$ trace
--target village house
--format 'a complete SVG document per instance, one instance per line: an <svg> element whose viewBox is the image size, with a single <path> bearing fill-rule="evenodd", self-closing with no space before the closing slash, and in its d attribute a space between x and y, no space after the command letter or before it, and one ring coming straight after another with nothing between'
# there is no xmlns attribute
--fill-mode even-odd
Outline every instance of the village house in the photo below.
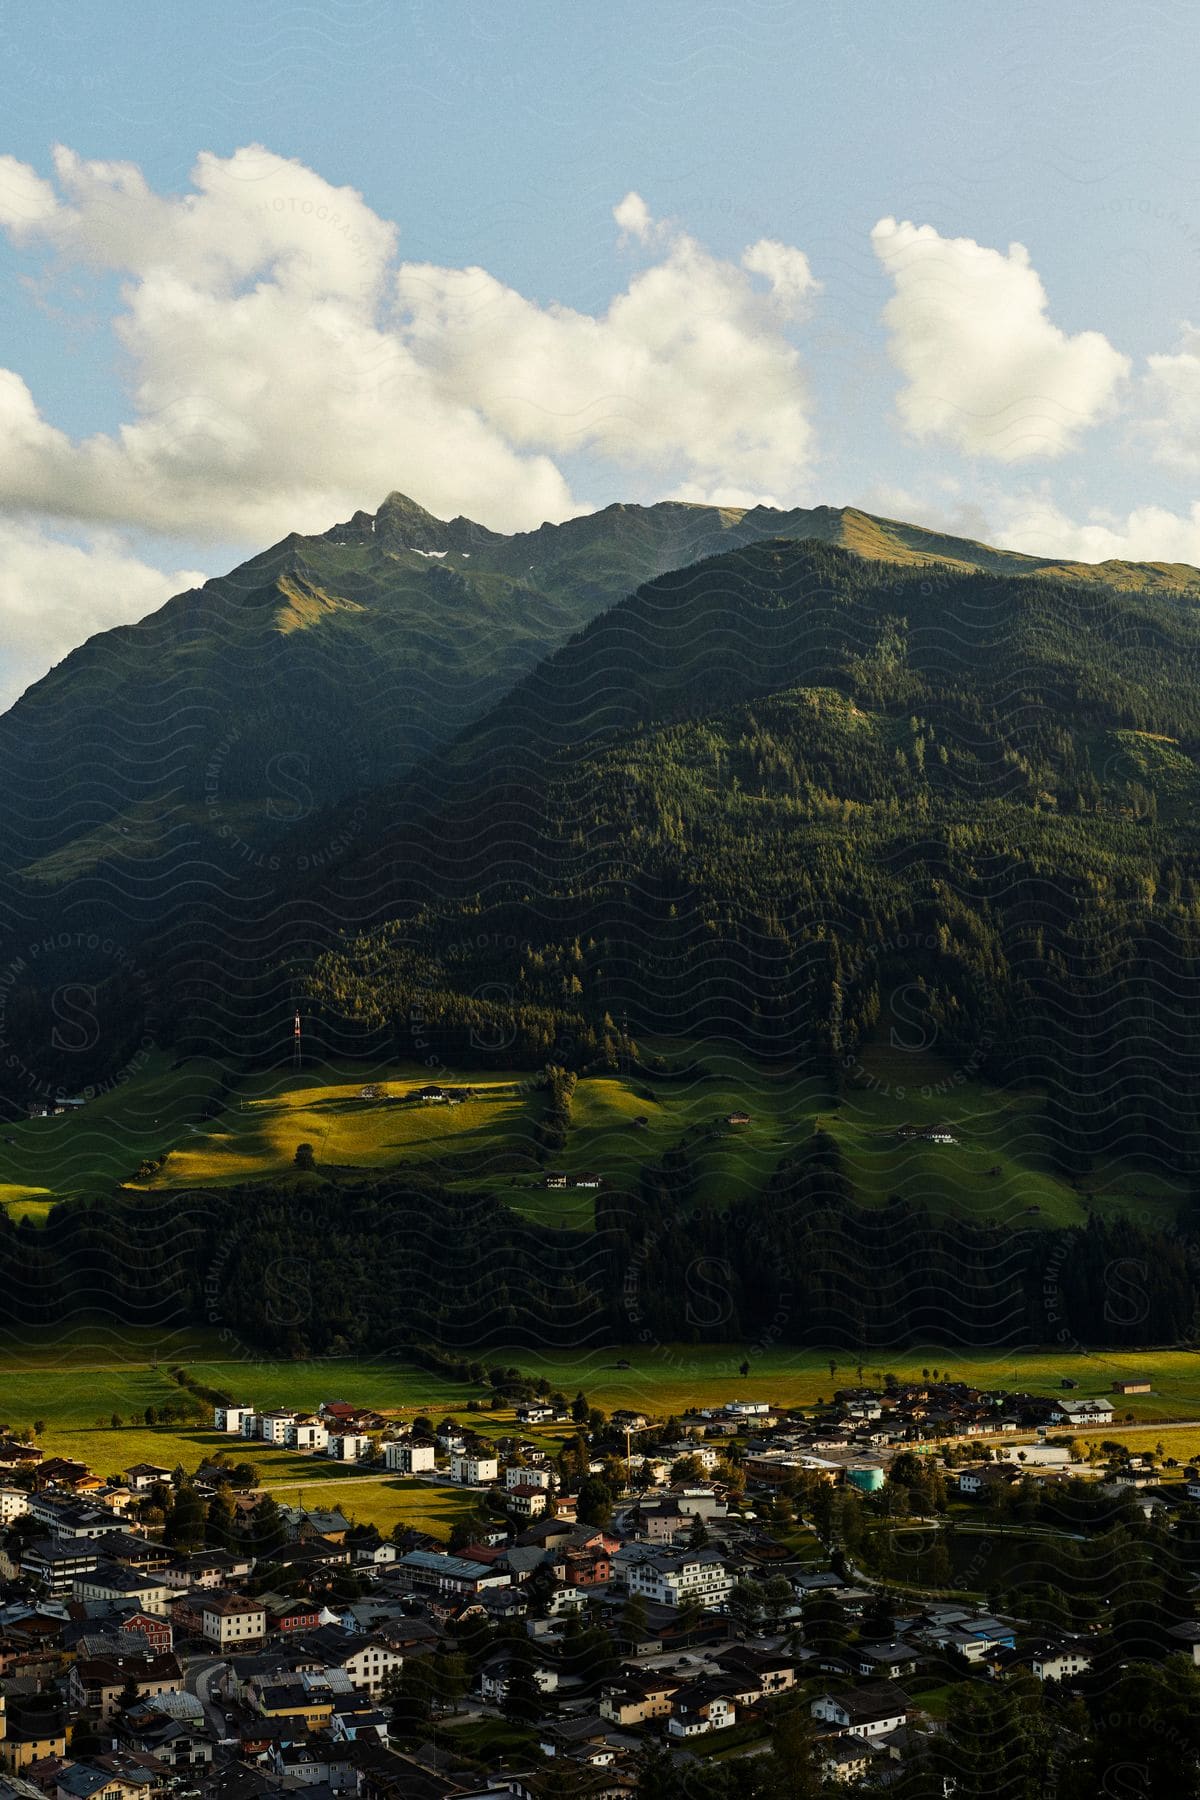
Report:
<svg viewBox="0 0 1200 1800"><path fill-rule="evenodd" d="M99 1561L94 1569L77 1577L73 1584L74 1599L85 1601L127 1602L152 1615L165 1617L167 1613L168 1586L160 1577L144 1573L106 1561Z"/></svg>
<svg viewBox="0 0 1200 1800"><path fill-rule="evenodd" d="M144 1494L157 1484L170 1485L172 1478L172 1471L161 1466L145 1463L141 1463L130 1466L125 1472L126 1479L130 1488L137 1494Z"/></svg>
<svg viewBox="0 0 1200 1800"><path fill-rule="evenodd" d="M236 1594L219 1593L204 1597L200 1610L202 1634L223 1651L235 1646L242 1648L261 1643L266 1634L266 1610L263 1601Z"/></svg>
<svg viewBox="0 0 1200 1800"><path fill-rule="evenodd" d="M686 1739L731 1727L737 1723L737 1707L731 1691L732 1684L717 1678L704 1678L687 1684L677 1689L672 1697L671 1710L667 1723L668 1738Z"/></svg>
<svg viewBox="0 0 1200 1800"><path fill-rule="evenodd" d="M183 1683L182 1668L172 1652L164 1655L140 1657L115 1655L77 1656L72 1666L69 1681L69 1697L73 1708L95 1712L103 1723L109 1722L117 1712L122 1695L133 1689L143 1699L181 1690Z"/></svg>
<svg viewBox="0 0 1200 1800"><path fill-rule="evenodd" d="M1093 1659L1091 1650L1081 1641L1049 1640L1028 1653L1029 1664L1034 1675L1040 1680L1065 1681L1085 1673L1090 1667Z"/></svg>
<svg viewBox="0 0 1200 1800"><path fill-rule="evenodd" d="M908 1723L910 1713L907 1699L901 1691L890 1682L825 1694L812 1701L810 1709L814 1718L834 1725L854 1736L868 1739L877 1738L899 1729Z"/></svg>

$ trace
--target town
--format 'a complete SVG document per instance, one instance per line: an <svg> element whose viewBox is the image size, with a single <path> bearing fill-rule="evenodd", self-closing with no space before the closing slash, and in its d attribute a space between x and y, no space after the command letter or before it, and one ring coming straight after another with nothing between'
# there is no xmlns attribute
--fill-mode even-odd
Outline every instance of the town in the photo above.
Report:
<svg viewBox="0 0 1200 1800"><path fill-rule="evenodd" d="M947 1550L947 1538L979 1562L991 1529L1086 1540L1089 1532L1167 1544L1188 1574L1182 1605L1154 1620L1158 1660L1200 1663L1199 1571L1189 1566L1200 1471L1163 1453L1140 1457L1091 1433L1113 1426L1120 1400L980 1391L945 1374L872 1385L860 1379L807 1410L736 1398L665 1420L627 1409L604 1416L581 1394L528 1392L497 1421L408 1416L327 1398L306 1412L220 1398L211 1415L218 1448L194 1471L141 1462L108 1476L44 1450L11 1426L0 1441L0 1790L4 1800L150 1800L169 1795L245 1800L276 1792L438 1800L500 1792L537 1797L560 1775L597 1800L637 1793L647 1757L706 1767L713 1753L766 1754L783 1733L827 1785L883 1784L934 1754L963 1691L1038 1683L1069 1738L1073 1689L1125 1648L1105 1597L991 1583ZM400 1522L387 1536L346 1510L314 1504L277 1504L254 1456L281 1446L353 1469L455 1488L468 1502L446 1541ZM1151 1385L1132 1378L1113 1385L1131 1394Z"/></svg>

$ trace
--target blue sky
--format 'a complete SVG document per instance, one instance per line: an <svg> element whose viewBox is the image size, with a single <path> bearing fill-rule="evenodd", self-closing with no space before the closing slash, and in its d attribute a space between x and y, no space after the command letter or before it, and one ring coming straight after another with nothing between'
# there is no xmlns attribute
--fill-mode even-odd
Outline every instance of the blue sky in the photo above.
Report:
<svg viewBox="0 0 1200 1800"><path fill-rule="evenodd" d="M156 605L176 578L216 571L292 524L309 530L402 484L435 510L472 510L509 527L614 499L675 495L857 503L1047 551L1200 559L1200 352L1185 328L1199 318L1195 20L1181 7L739 4L469 5L447 0L320 0L309 6L48 4L5 13L3 67L9 234L0 241L0 369L10 371L9 453L0 455L0 616L12 692L90 632ZM205 152L215 167L201 248L186 226L176 253L152 197L180 209ZM54 144L88 163L135 165L146 195L121 212L98 177L54 171ZM220 240L283 215L297 225L294 244L269 233L217 281ZM266 365L274 398L255 443L241 442ZM324 202L289 166L362 202ZM254 286L275 281L286 291L246 318ZM623 230L612 212L632 192L645 204ZM245 145L261 145L279 164L231 161ZM928 231L871 240L887 218ZM275 402L297 374L296 418Z"/></svg>

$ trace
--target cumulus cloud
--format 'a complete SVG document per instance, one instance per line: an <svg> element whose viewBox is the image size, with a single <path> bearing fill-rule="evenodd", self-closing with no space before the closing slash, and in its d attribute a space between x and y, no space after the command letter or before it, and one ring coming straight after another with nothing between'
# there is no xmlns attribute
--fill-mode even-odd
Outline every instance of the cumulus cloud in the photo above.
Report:
<svg viewBox="0 0 1200 1800"><path fill-rule="evenodd" d="M197 570L156 568L142 560L118 537L109 533L89 534L83 543L71 543L28 521L0 520L0 616L3 644L0 660L0 710L11 704L23 690L81 638L141 618L172 595L197 585L206 578Z"/></svg>
<svg viewBox="0 0 1200 1800"><path fill-rule="evenodd" d="M576 450L679 482L788 494L809 470L813 443L799 353L784 332L816 285L801 251L779 243L753 245L740 264L714 257L683 232L655 222L641 197L630 193L613 212L619 229L652 259L600 315L532 302L485 271L399 262L396 230L349 188L335 188L310 169L252 145L227 158L200 155L186 196L156 194L134 164L86 161L65 148L55 152L53 184L10 158L0 164L0 225L25 244L41 242L57 263L118 272L124 279L122 310L113 325L130 372L129 415L116 431L74 441L43 416L29 387L13 372L0 371L0 507L99 524L258 545L291 529L317 529L399 487L438 513L466 512L500 528L524 528L582 510L557 459Z"/></svg>
<svg viewBox="0 0 1200 1800"><path fill-rule="evenodd" d="M541 447L556 456L589 449L624 469L677 470L680 480L704 490L719 486L757 493L794 491L810 468L813 450L807 391L799 353L782 332L784 323L798 319L816 286L802 251L766 240L748 249L739 265L713 256L687 234L657 226L638 196L629 194L616 210L617 220L643 240L667 232L661 258L637 274L599 317L559 305L539 306L480 268L458 269L406 263L397 271L396 290L405 344L447 405L476 408L505 441L522 449Z"/></svg>
<svg viewBox="0 0 1200 1800"><path fill-rule="evenodd" d="M967 238L945 239L933 228L884 218L872 230L872 247L896 290L884 309L891 358L906 380L896 402L902 423L919 439L942 439L969 453L1004 463L1059 456L1074 446L1083 431L1110 413L1131 364L1097 331L1066 335L1049 317L1048 296L1024 246L1013 243L1005 254Z"/></svg>
<svg viewBox="0 0 1200 1800"><path fill-rule="evenodd" d="M1181 469L1194 470L1200 466L1200 330L1188 323L1183 329L1177 351L1150 355L1139 395L1142 424L1156 460Z"/></svg>
<svg viewBox="0 0 1200 1800"><path fill-rule="evenodd" d="M1183 514L1155 504L1136 507L1123 516L1097 509L1084 519L1072 518L1050 496L1018 495L996 502L997 531L991 535L1007 547L1031 554L1084 562L1100 562L1110 560L1172 562L1200 565L1200 501Z"/></svg>

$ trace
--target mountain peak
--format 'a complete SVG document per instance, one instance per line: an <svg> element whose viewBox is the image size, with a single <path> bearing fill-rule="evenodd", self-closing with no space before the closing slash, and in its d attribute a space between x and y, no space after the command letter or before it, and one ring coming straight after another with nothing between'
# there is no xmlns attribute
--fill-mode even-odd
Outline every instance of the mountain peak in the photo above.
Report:
<svg viewBox="0 0 1200 1800"><path fill-rule="evenodd" d="M385 499L375 516L374 527L375 535L386 547L422 550L443 550L447 548L446 524L409 497L394 490Z"/></svg>

